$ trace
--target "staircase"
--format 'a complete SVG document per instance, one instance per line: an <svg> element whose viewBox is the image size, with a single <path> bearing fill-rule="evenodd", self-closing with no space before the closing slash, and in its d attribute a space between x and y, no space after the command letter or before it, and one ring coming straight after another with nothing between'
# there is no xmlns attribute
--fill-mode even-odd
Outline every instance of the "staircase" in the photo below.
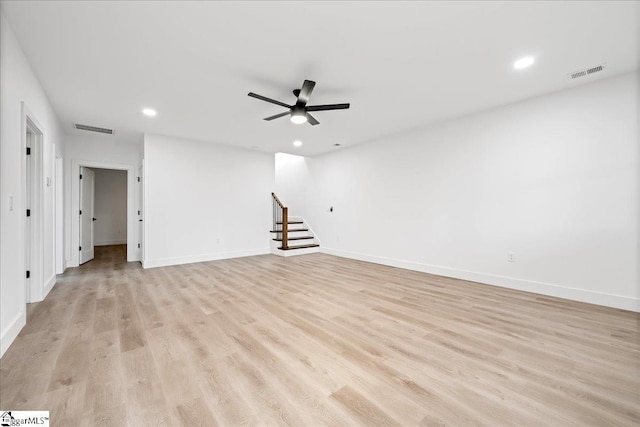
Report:
<svg viewBox="0 0 640 427"><path fill-rule="evenodd" d="M302 217L289 217L288 212L288 208L284 206L274 193L272 193L273 203L273 228L270 232L272 237L271 242L271 253L285 257L319 252L319 241Z"/></svg>

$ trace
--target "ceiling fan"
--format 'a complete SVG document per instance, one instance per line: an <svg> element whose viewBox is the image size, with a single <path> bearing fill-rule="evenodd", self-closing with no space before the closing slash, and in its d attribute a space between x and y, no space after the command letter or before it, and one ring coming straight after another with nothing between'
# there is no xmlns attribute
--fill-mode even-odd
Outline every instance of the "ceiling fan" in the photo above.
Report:
<svg viewBox="0 0 640 427"><path fill-rule="evenodd" d="M305 80L301 89L297 89L293 90L293 94L298 98L294 105L288 105L284 103L252 92L248 93L248 96L252 97L290 109L288 111L265 118L264 120L269 121L283 116L290 115L290 120L294 123L299 124L308 122L312 125L316 125L320 123L308 112L343 109L349 109L350 103L332 104L307 106L308 101L316 83L313 81Z"/></svg>

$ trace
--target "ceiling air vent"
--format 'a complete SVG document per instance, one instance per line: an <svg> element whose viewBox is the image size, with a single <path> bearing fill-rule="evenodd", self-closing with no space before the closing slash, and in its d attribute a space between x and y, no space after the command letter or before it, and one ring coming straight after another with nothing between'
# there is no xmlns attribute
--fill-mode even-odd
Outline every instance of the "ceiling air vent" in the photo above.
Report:
<svg viewBox="0 0 640 427"><path fill-rule="evenodd" d="M115 132L111 129L104 128L92 126L79 124L78 123L74 123L74 127L79 130L89 131L94 132L102 133L111 135Z"/></svg>
<svg viewBox="0 0 640 427"><path fill-rule="evenodd" d="M605 63L600 65L596 66L586 69L581 70L568 74L568 78L570 79L574 79L582 77L599 72L603 71L605 67Z"/></svg>

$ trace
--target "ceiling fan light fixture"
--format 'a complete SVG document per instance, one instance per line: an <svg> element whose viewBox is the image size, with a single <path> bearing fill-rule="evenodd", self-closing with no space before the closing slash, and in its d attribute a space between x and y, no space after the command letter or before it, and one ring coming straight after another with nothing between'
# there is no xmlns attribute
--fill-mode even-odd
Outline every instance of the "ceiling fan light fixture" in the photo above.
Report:
<svg viewBox="0 0 640 427"><path fill-rule="evenodd" d="M296 124L302 124L307 122L307 118L303 111L301 114L300 112L296 112L291 114L290 121Z"/></svg>

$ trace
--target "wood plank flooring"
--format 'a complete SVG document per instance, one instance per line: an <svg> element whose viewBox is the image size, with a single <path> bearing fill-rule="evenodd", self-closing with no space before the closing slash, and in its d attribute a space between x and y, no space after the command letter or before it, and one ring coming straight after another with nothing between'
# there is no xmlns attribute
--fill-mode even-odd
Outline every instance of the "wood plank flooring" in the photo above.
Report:
<svg viewBox="0 0 640 427"><path fill-rule="evenodd" d="M150 426L154 425L225 426L239 425L342 426L459 426L463 425L602 426L640 426L640 314L633 313L319 254L285 258L269 255L144 270L136 263L124 263L124 246L96 247L96 260L66 272L44 302L29 305L27 325L0 361L0 408L7 410L50 410L52 426Z"/></svg>

